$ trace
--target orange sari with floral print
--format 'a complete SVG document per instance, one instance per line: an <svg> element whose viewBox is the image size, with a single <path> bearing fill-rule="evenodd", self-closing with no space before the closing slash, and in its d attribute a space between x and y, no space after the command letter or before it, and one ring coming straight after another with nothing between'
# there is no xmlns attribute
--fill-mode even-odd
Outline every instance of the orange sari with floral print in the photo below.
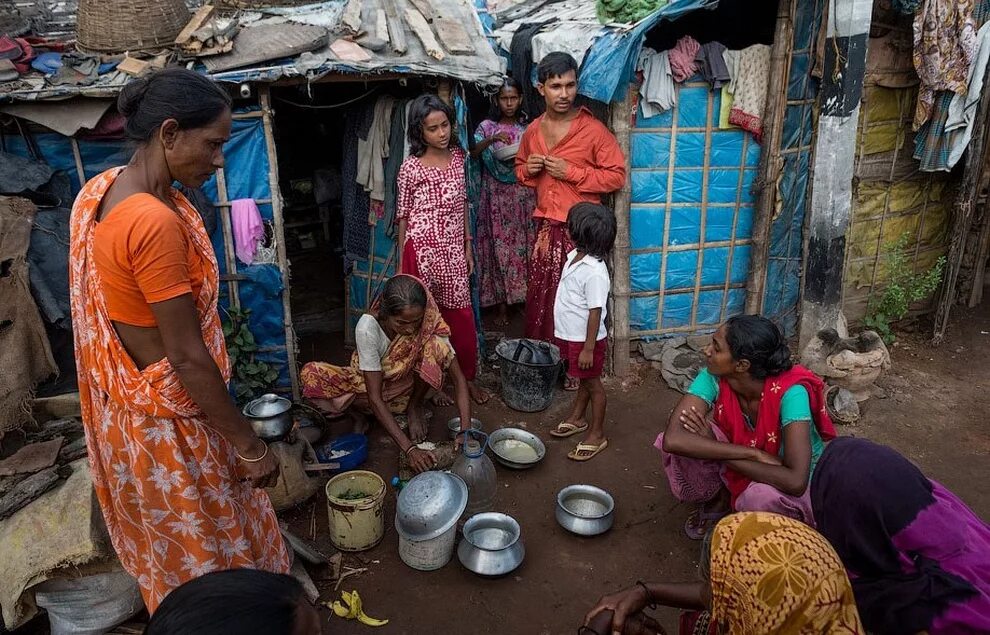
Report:
<svg viewBox="0 0 990 635"><path fill-rule="evenodd" d="M220 569L254 568L287 574L290 562L268 494L238 480L234 447L207 424L203 412L192 400L166 357L140 371L124 348L112 324L93 253L93 235L102 198L123 168L112 169L87 182L71 210L70 289L81 407L95 489L115 549L124 568L138 580L148 610L152 613L171 590L192 578ZM230 371L217 307L219 283L218 268L208 236L197 212L181 194L173 191L173 201L204 267L204 282L196 300L204 342L226 381Z"/></svg>

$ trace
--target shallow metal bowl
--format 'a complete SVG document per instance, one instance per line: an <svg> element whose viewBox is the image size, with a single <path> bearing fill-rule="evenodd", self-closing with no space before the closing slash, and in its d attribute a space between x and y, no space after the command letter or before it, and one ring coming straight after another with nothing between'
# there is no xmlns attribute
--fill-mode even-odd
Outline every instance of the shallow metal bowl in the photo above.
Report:
<svg viewBox="0 0 990 635"><path fill-rule="evenodd" d="M468 493L467 486L461 478L451 473L434 471L428 471L415 476L403 487L398 496L396 508L395 526L398 533L409 540L418 542L432 539L442 534L456 524L467 505Z"/></svg>
<svg viewBox="0 0 990 635"><path fill-rule="evenodd" d="M566 486L558 493L555 516L559 524L564 528L576 534L586 536L594 536L606 532L611 528L614 521L614 501L611 495L601 488L583 484Z"/></svg>
<svg viewBox="0 0 990 635"><path fill-rule="evenodd" d="M492 432L489 436L488 444L497 461L507 467L514 469L524 469L529 468L541 461L546 453L546 448L543 442L535 435L527 431L517 428L503 428ZM505 442L521 442L531 447L536 453L536 458L528 461L521 460L517 457L506 456Z"/></svg>
<svg viewBox="0 0 990 635"><path fill-rule="evenodd" d="M508 515L494 512L487 512L474 515L465 523L463 530L464 539L458 545L458 558L465 567L476 574L487 576L498 576L507 574L516 569L522 562L525 555L525 549L520 539L521 531L518 522Z"/></svg>

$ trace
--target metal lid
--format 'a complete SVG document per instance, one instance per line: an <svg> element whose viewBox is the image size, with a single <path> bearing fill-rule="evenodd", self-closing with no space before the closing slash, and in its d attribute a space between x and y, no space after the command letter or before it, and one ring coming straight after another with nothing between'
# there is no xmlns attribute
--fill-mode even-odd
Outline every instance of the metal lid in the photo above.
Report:
<svg viewBox="0 0 990 635"><path fill-rule="evenodd" d="M246 416L255 417L273 417L284 413L292 407L292 402L289 400L274 394L269 393L261 396L245 405L243 412Z"/></svg>
<svg viewBox="0 0 990 635"><path fill-rule="evenodd" d="M395 522L396 531L403 537L414 542L430 540L444 533L456 524L466 508L468 500L468 490L463 480L456 475L446 472L428 471L413 477L400 492L398 497Z"/></svg>

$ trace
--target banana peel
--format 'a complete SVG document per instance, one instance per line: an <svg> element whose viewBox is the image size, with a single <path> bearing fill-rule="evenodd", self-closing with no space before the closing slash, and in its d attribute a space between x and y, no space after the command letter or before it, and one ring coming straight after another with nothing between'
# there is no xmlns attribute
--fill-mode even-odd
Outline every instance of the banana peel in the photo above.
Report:
<svg viewBox="0 0 990 635"><path fill-rule="evenodd" d="M323 604L329 608L339 617L350 620L357 619L360 623L370 627L380 627L388 624L389 619L379 619L373 618L364 613L361 598L356 590L352 592L342 592L342 601L336 600L332 604L328 602Z"/></svg>

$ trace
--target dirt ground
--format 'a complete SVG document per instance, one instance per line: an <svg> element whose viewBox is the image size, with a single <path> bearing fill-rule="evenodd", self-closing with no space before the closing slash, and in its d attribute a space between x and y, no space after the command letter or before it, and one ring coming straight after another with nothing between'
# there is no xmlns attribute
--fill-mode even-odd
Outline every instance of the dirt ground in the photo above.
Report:
<svg viewBox="0 0 990 635"><path fill-rule="evenodd" d="M684 537L682 527L689 508L671 498L653 442L678 397L649 365L637 365L637 376L624 382L610 381L607 425L610 447L591 462L577 463L565 459L575 440L552 440L547 433L565 414L570 396L559 391L549 411L527 415L510 410L496 398L476 413L489 431L504 426L522 426L543 438L549 449L544 461L531 470L518 472L497 467L499 495L495 509L512 515L520 523L527 556L520 569L502 579L483 579L467 571L455 559L439 571L424 573L407 568L399 558L393 520L395 495L388 496L385 539L369 552L345 555L344 564L369 570L347 579L341 588L360 592L369 615L391 619L388 625L375 631L384 635L414 635L434 633L552 635L575 633L585 613L602 594L633 584L637 579L679 581L696 577L698 544ZM924 343L927 327L903 335L892 350L893 370L881 383L884 396L869 400L860 424L840 428L840 434L866 437L891 445L918 463L928 475L952 489L986 519L990 512L990 439L986 424L990 406L990 302L976 312L958 310L947 341L935 350ZM554 520L555 493L572 483L590 483L607 489L617 501L615 527L605 535L587 539L568 534ZM315 516L315 543L330 554L325 499L320 497L285 516L298 535L309 538ZM364 467L376 471L388 481L397 471L397 450L381 429L371 429L371 457ZM325 610L325 633L346 634L368 632L368 628L333 617ZM430 438L440 440L453 409L438 409ZM659 609L656 615L670 632L676 632L676 611ZM321 600L335 599L332 587L319 581ZM497 377L490 373L483 378L494 389Z"/></svg>

